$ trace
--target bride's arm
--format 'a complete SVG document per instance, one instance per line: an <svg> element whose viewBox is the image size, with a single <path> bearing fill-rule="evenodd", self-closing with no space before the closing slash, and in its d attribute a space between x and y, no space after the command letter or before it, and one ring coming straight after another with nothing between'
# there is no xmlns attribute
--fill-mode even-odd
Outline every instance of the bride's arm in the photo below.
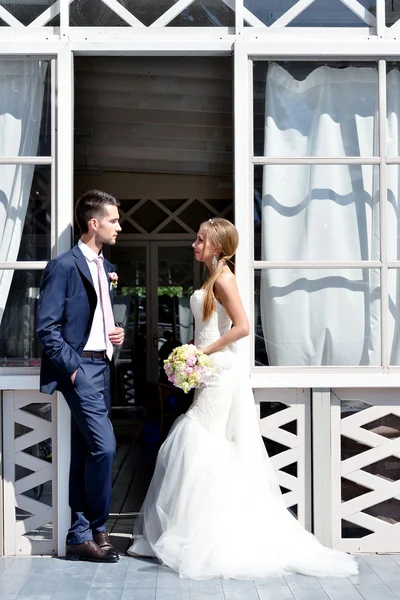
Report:
<svg viewBox="0 0 400 600"><path fill-rule="evenodd" d="M215 342L202 350L206 354L211 354L222 349L228 345L233 343L244 337L249 336L249 323L245 312L242 303L237 286L236 279L232 272L222 274L218 278L214 285L215 293L222 305L223 305L231 320L233 325L229 331Z"/></svg>

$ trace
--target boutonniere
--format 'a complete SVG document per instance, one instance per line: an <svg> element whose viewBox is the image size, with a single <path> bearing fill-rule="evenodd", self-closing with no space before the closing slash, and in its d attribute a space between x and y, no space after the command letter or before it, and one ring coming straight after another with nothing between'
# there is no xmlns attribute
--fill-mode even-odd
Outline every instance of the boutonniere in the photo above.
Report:
<svg viewBox="0 0 400 600"><path fill-rule="evenodd" d="M117 288L118 284L118 274L115 272L110 272L108 276L109 276L110 282L110 291L112 287L115 289Z"/></svg>

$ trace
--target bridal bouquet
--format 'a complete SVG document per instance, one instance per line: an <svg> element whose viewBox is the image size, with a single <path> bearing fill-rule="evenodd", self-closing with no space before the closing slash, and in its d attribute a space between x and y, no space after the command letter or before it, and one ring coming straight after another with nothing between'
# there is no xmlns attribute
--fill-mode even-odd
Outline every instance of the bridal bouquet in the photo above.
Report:
<svg viewBox="0 0 400 600"><path fill-rule="evenodd" d="M166 361L164 359L164 369L170 382L175 386L187 393L193 388L197 388L206 383L214 373L214 369L209 356L205 354L195 346L191 344L185 344L174 349Z"/></svg>

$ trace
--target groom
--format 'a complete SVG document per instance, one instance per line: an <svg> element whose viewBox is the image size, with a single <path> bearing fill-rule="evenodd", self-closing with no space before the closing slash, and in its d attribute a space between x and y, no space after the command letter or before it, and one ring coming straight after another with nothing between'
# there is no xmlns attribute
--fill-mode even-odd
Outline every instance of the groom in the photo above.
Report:
<svg viewBox="0 0 400 600"><path fill-rule="evenodd" d="M51 394L57 389L63 393L71 411L71 458L69 484L69 502L71 509L71 525L67 537L66 558L73 560L84 560L96 562L116 562L119 557L112 545L106 528L111 498L111 473L115 450L115 438L109 417L110 403L110 363L114 345L122 345L125 331L114 323L112 311L113 289L115 278L112 265L102 256L103 245L114 245L121 228L119 224L118 200L102 191L92 190L85 193L76 203L75 216L81 232L81 239L73 249L50 261L44 272L38 306L38 319L37 332L43 351L41 367L40 388L42 393Z"/></svg>

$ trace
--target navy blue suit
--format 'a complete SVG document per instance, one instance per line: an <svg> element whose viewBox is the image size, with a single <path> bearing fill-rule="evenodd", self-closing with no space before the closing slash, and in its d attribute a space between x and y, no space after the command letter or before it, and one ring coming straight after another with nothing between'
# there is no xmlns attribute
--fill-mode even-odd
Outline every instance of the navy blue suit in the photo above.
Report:
<svg viewBox="0 0 400 600"><path fill-rule="evenodd" d="M92 538L94 534L105 530L111 501L111 472L115 451L115 438L109 418L110 404L110 371L107 359L81 357L82 352L88 339L97 303L97 296L86 259L77 244L73 249L50 261L44 272L38 306L37 332L43 351L40 378L40 391L51 395L56 389L62 392L71 410L71 458L69 492L72 524L67 537L67 544L79 544ZM105 274L114 270L113 265L104 259ZM77 370L75 381L71 383L71 375ZM109 293L113 301L113 288Z"/></svg>

